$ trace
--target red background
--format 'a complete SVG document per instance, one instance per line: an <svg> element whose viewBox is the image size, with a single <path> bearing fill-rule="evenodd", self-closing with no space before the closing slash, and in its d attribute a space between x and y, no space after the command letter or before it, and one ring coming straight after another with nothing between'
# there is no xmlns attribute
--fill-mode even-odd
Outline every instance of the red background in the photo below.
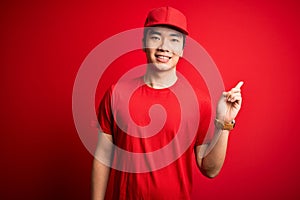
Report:
<svg viewBox="0 0 300 200"><path fill-rule="evenodd" d="M237 126L230 136L227 158L222 172L216 179L210 180L198 175L194 197L216 199L299 199L300 162L299 157L299 87L300 83L299 72L300 28L299 24L300 8L297 0L250 1L232 1L144 1L135 1L56 1L1 1L0 11L1 37L0 83L1 93L0 150L1 154L0 177L1 182L0 199L88 199L89 195L91 162L93 158L84 147L79 138L74 125L72 115L72 90L77 71L84 59L92 49L102 41L115 34L128 29L142 26L149 9L165 5L170 5L181 10L188 17L191 36L201 44L213 58L223 77L227 90L241 80L245 82L243 89L244 104L237 121Z"/></svg>

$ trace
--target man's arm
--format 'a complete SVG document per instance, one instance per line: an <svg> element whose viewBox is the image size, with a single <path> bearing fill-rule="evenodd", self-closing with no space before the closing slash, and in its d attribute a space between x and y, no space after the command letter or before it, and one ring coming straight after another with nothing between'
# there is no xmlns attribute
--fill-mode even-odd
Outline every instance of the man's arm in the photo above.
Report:
<svg viewBox="0 0 300 200"><path fill-rule="evenodd" d="M206 145L200 145L196 147L195 152L196 150L197 162L198 166L202 174L206 176L206 177L213 178L219 174L223 165L226 155L229 131L225 130L220 130L216 129L216 134L214 135L218 135L220 136L215 136L212 142L211 141L211 146L204 144ZM206 152L208 152L207 155L206 154L205 156Z"/></svg>
<svg viewBox="0 0 300 200"><path fill-rule="evenodd" d="M98 142L94 157L93 165L92 167L91 198L93 200L103 200L105 196L106 189L110 171L110 166L112 158L113 147L112 142L112 136L108 134L102 133L100 133Z"/></svg>
<svg viewBox="0 0 300 200"><path fill-rule="evenodd" d="M218 175L223 165L225 159L228 141L229 131L227 130L221 130L216 126L214 136L212 140L209 145L206 144L197 146L195 150L197 158L197 163L200 170L205 176L212 178ZM241 93L241 89L240 89L244 82L239 82L236 86L229 91L223 93L218 103L216 111L216 119L228 123L232 122L236 117L241 107L242 99Z"/></svg>

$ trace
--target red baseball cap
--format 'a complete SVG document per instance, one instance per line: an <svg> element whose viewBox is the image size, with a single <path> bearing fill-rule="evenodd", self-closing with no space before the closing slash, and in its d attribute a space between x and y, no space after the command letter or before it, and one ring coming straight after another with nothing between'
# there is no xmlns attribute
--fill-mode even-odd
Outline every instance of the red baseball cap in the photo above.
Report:
<svg viewBox="0 0 300 200"><path fill-rule="evenodd" d="M162 7L154 9L149 12L144 25L146 27L156 26L161 25L165 25L173 27L183 33L187 35L189 34L188 30L187 29L187 20L184 14L182 13L178 10L174 8L168 6L166 7Z"/></svg>

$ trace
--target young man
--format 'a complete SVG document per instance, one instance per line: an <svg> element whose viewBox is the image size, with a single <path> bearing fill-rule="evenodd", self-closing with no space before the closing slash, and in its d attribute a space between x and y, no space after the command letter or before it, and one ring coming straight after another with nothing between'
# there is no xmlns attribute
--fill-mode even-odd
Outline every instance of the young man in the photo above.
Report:
<svg viewBox="0 0 300 200"><path fill-rule="evenodd" d="M190 194L192 187L192 159L195 159L200 170L206 177L214 178L220 171L225 158L229 131L234 127L234 120L240 109L242 100L240 87L242 86L242 82L228 92L224 92L220 98L216 111L215 128L215 137L209 141L205 139L212 113L209 98L200 89L196 89L196 97L198 105L189 100L194 98L192 94L188 94L188 85L176 72L176 66L183 53L185 37L188 33L185 16L177 10L171 7L163 7L150 11L146 20L143 43L148 63L145 75L132 80L121 82L111 87L102 100L99 109L99 121L102 131L100 135L93 165L92 180L92 199L190 199ZM122 150L145 155L136 160L126 154L121 154ZM171 151L159 151L166 146L170 147ZM165 109L157 108L152 105L161 105ZM148 154L159 152L155 157ZM104 141L111 140L111 146ZM214 143L212 147L208 149L209 143ZM166 160L172 160L162 165Z"/></svg>

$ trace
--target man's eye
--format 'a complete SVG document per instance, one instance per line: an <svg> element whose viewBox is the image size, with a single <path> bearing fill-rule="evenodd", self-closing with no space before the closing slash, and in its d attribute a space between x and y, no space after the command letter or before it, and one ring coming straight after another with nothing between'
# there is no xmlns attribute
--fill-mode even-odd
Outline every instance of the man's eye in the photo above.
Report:
<svg viewBox="0 0 300 200"><path fill-rule="evenodd" d="M151 36L151 39L155 40L159 40L160 38L156 36Z"/></svg>
<svg viewBox="0 0 300 200"><path fill-rule="evenodd" d="M174 38L175 39L171 39L172 42L179 42L179 40Z"/></svg>

